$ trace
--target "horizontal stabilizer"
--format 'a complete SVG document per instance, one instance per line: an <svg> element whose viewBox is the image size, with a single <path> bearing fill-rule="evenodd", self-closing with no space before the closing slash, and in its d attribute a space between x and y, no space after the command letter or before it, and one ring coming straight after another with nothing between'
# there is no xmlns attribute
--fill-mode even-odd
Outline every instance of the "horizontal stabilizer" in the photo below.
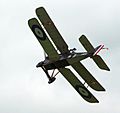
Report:
<svg viewBox="0 0 120 113"><path fill-rule="evenodd" d="M96 64L97 64L99 68L105 70L110 71L109 67L108 67L101 57L98 55L93 56L92 58Z"/></svg>
<svg viewBox="0 0 120 113"><path fill-rule="evenodd" d="M83 46L86 50L88 52L94 51L95 49L94 48L86 37L87 36L82 35L79 39L79 40Z"/></svg>
<svg viewBox="0 0 120 113"><path fill-rule="evenodd" d="M79 39L79 40L88 53L92 53L92 56L89 56L92 58L99 68L105 70L110 71L109 67L108 67L101 57L98 55L97 54L104 46L105 45L101 45L96 48L94 48L87 38L85 37L87 36L82 35Z"/></svg>

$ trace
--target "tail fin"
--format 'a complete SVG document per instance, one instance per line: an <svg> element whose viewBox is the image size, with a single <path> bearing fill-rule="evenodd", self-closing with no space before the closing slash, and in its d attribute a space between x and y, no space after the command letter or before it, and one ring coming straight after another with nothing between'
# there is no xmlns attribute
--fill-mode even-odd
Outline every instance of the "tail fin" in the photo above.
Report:
<svg viewBox="0 0 120 113"><path fill-rule="evenodd" d="M93 55L93 56L97 55L97 53L101 52L99 51L103 49L104 45L102 45L98 46L96 49L95 47L95 51Z"/></svg>
<svg viewBox="0 0 120 113"><path fill-rule="evenodd" d="M90 53L93 52L93 55L91 57L95 63L96 63L99 68L105 70L110 71L109 67L108 67L101 57L98 55L97 54L104 46L105 45L101 45L96 48L94 48L87 38L85 37L87 36L82 35L79 39L79 40L83 46L87 51L88 52Z"/></svg>

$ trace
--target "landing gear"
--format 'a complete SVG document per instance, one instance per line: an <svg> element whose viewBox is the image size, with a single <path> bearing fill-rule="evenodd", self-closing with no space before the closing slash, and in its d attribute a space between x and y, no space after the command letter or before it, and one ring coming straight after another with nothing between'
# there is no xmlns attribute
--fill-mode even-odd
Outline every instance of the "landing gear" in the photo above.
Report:
<svg viewBox="0 0 120 113"><path fill-rule="evenodd" d="M49 84L53 83L56 79L55 76L60 72L58 72L55 74L54 75L55 69L53 69L53 71L51 75L51 77L47 69L43 66L44 62L43 61L39 63L35 66L38 67L36 68L41 67L46 74L47 77L49 81L48 82Z"/></svg>
<svg viewBox="0 0 120 113"><path fill-rule="evenodd" d="M42 67L44 63L43 61L41 62L40 62L36 65L37 69L38 67Z"/></svg>
<svg viewBox="0 0 120 113"><path fill-rule="evenodd" d="M52 83L56 80L55 76L60 72L58 72L55 74L54 75L55 69L53 71L51 76L49 75L48 70L46 70L43 66L41 67L46 74L48 79L49 79L48 83L51 84Z"/></svg>
<svg viewBox="0 0 120 113"><path fill-rule="evenodd" d="M56 80L56 78L55 77L51 77L48 82L50 84Z"/></svg>

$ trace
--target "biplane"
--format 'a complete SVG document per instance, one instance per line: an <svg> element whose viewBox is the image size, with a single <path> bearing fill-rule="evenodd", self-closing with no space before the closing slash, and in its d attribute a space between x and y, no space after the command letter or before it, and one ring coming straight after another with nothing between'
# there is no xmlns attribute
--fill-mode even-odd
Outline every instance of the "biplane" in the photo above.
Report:
<svg viewBox="0 0 120 113"><path fill-rule="evenodd" d="M60 72L73 87L85 100L91 103L97 103L99 102L88 89L85 85L85 84L81 82L67 66L72 66L74 70L78 73L88 86L97 91L105 91L105 89L103 87L92 75L84 66L80 61L81 61L87 58L91 58L97 65L99 68L105 70L110 71L109 67L106 64L103 60L99 55L97 55L100 50L104 49L104 45L99 45L98 47L94 48L85 35L82 35L79 39L80 42L86 50L88 52L75 52L76 49L75 48L71 49L68 48L68 46L59 32L51 19L46 11L43 7L40 7L36 9L36 14L39 20L39 22L36 18L32 18L28 20L28 24L34 34L41 45L45 52L45 60L40 62L35 66L37 67L41 67L47 76L49 81L48 82L49 84L55 81L56 78L55 78L58 73ZM51 70L54 72L50 73L49 74L49 70ZM55 71L57 68L58 72L56 74Z"/></svg>

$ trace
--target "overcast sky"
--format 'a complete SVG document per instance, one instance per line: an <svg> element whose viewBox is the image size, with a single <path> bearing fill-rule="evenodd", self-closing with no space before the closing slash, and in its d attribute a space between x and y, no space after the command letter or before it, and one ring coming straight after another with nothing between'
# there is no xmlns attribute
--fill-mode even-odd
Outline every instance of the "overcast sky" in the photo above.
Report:
<svg viewBox="0 0 120 113"><path fill-rule="evenodd" d="M0 0L0 113L97 113L120 113L120 61L120 1L118 0L53 0L14 0ZM91 104L82 99L79 95L65 79L60 73L57 77L57 80L52 84L48 86L48 81L44 72L40 68L36 69L36 65L39 61L44 60L43 50L39 43L33 34L28 26L27 22L29 18L36 17L35 9L42 6L47 10L47 11L64 38L70 49L76 47L78 51L84 51L84 49L80 43L79 44L78 38L83 34L87 36L94 46L101 44L106 44L104 45L110 49L108 51L104 50L99 53L103 58L110 68L111 70L110 72L102 71L96 66L92 60L88 59L83 62L84 64L97 80L103 85L107 92L97 92L89 88L88 88L101 103L95 104Z"/></svg>

